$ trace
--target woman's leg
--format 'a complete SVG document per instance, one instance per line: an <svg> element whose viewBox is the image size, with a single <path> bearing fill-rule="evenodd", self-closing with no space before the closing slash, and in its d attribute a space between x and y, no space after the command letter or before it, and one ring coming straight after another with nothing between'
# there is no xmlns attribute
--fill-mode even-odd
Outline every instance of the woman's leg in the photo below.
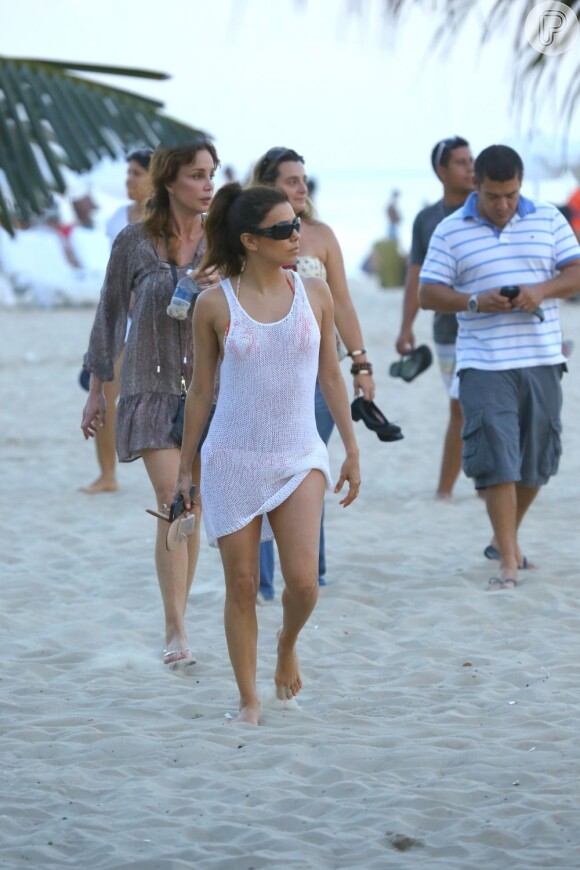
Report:
<svg viewBox="0 0 580 870"><path fill-rule="evenodd" d="M267 602L274 599L274 547L273 542L269 541L260 545L260 593ZM326 446L329 441L335 424L317 380L315 395L315 419L318 432ZM319 585L326 586L326 568L324 522L324 504L323 506L320 527L320 535L318 565Z"/></svg>
<svg viewBox="0 0 580 870"><path fill-rule="evenodd" d="M168 524L162 520L157 520L157 532L155 552L155 559L159 584L163 602L165 617L165 646L168 651L180 651L188 648L184 617L188 598L199 553L200 536L201 502L199 496L200 458L198 453L192 467L192 477L197 489L196 504L193 509L196 519L194 532L187 538L187 543L171 552L167 550L166 539ZM143 450L142 453L145 466L155 492L158 510L162 510L163 505L170 505L178 472L180 451L176 448L161 450Z"/></svg>
<svg viewBox="0 0 580 870"><path fill-rule="evenodd" d="M315 419L318 432L325 445L328 445L335 424L317 380L315 395ZM323 504L322 515L320 525L320 538L318 563L319 579L319 585L323 586L326 585L326 569L325 546L324 521L324 506Z"/></svg>
<svg viewBox="0 0 580 870"><path fill-rule="evenodd" d="M260 545L260 592L266 601L274 600L274 555L273 542L266 542ZM325 445L328 445L335 424L317 380L315 395L315 419L318 432ZM319 586L325 586L327 582L325 578L326 570L324 520L324 504L320 524L320 531L318 565Z"/></svg>
<svg viewBox="0 0 580 870"><path fill-rule="evenodd" d="M118 490L118 483L116 477L116 455L115 434L116 404L119 392L119 379L123 356L123 352L115 364L115 377L113 381L103 383L106 405L105 426L101 429L97 429L95 436L95 444L100 473L99 477L88 486L83 487L81 491L90 494L96 494L104 492L113 492Z"/></svg>
<svg viewBox="0 0 580 870"><path fill-rule="evenodd" d="M259 582L258 571L259 547L262 519L260 515L242 529L219 539L219 545L224 571L226 590L224 613L224 623L229 654L240 696L238 720L257 725L260 711L260 703L257 692L256 680L258 627L256 613L256 599Z"/></svg>
<svg viewBox="0 0 580 870"><path fill-rule="evenodd" d="M285 587L282 594L283 622L278 637L278 659L275 680L278 697L287 700L297 694L302 685L298 660L295 649L298 635L314 608L318 597L318 563L320 522L325 488L325 479L321 471L313 470L285 502L268 515L276 540Z"/></svg>

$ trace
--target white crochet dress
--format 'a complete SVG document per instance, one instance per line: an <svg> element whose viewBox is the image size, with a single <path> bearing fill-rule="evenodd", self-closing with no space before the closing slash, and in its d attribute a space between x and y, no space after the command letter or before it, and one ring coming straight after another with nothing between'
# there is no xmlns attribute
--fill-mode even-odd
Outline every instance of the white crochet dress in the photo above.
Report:
<svg viewBox="0 0 580 870"><path fill-rule="evenodd" d="M314 411L314 393L318 367L320 331L300 277L295 273L295 293L290 311L283 319L274 323L261 323L250 317L238 301L228 278L221 283L230 309L230 324L220 371L220 388L215 414L201 452L203 515L209 543L215 547L219 538L243 528L256 516L262 515L261 541L270 540L273 534L266 514L286 500L312 469L319 469L325 475L328 490L332 487L327 449L317 432Z"/></svg>

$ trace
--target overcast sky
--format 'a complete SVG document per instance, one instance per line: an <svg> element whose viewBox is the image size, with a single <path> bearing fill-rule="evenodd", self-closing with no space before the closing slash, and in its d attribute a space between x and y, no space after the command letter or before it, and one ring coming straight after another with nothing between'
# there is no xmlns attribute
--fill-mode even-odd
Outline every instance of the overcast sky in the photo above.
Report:
<svg viewBox="0 0 580 870"><path fill-rule="evenodd" d="M363 0L364 14L347 14L348 0L105 0L84 3L77 0L1 0L0 54L65 59L147 67L170 73L173 79L162 84L118 79L117 83L164 100L167 113L206 129L214 135L223 160L242 168L273 144L288 144L307 156L307 163L330 170L356 167L412 169L425 166L432 143L454 132L468 137L476 151L515 132L515 113L510 103L511 38L505 33L480 52L481 15L472 15L453 47L447 47L442 58L433 50L432 39L439 18L425 11L429 2L396 28L380 15L381 0ZM556 125L547 115L543 126Z"/></svg>
<svg viewBox="0 0 580 870"><path fill-rule="evenodd" d="M457 37L437 52L432 41L440 19L429 10L435 3L426 2L396 27L381 14L382 0L360 0L361 14L348 14L349 0L119 0L84 2L78 0L0 0L0 54L144 67L170 73L171 80L157 83L123 78L110 79L111 83L163 100L166 113L212 133L222 161L244 174L255 158L274 145L289 145L305 156L307 169L321 181L321 190L341 199L351 195L353 212L360 206L375 215L371 235L382 227L382 202L396 179L406 193L406 230L415 210L439 195L439 185L429 169L429 154L435 142L454 133L467 137L475 153L493 142L505 141L520 132L511 96L513 28L508 22L484 49L479 48L484 19L481 12L470 17ZM349 185L347 176L372 180L380 173L386 174L376 204L356 203L356 184ZM545 134L552 135L558 128L553 91L535 121ZM570 187L569 181L556 191L544 186L541 195L562 201ZM327 219L339 219L331 202L324 204ZM524 0L513 0L514 17ZM580 140L577 123L571 135ZM482 0L488 8L494 0Z"/></svg>

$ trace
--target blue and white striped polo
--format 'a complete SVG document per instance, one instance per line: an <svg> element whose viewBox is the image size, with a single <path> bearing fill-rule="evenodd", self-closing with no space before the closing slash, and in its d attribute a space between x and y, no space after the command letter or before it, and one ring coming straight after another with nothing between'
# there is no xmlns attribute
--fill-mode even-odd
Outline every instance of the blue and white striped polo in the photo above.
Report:
<svg viewBox="0 0 580 870"><path fill-rule="evenodd" d="M569 261L580 259L580 247L568 223L558 209L548 203L534 202L520 195L517 211L508 224L501 230L480 215L477 207L478 196L477 192L470 194L463 207L442 221L434 231L419 279L424 283L441 283L468 295L477 294L507 285L534 284L553 278L559 268ZM546 319L542 322L535 315L515 309L505 313L484 314L465 311L458 313L457 370L468 368L498 370L564 363L558 299L546 299L541 304Z"/></svg>

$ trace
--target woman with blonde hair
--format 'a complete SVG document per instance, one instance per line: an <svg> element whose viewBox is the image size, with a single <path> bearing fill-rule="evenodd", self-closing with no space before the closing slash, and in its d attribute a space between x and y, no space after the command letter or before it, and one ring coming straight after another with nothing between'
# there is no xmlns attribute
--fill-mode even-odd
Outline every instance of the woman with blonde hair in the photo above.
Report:
<svg viewBox="0 0 580 870"><path fill-rule="evenodd" d="M170 505L179 462L179 446L171 432L179 409L182 385L190 382L193 357L191 314L182 322L166 314L176 283L189 269L197 269L204 249L203 219L213 195L214 175L219 163L214 144L202 138L187 146L161 149L154 153L150 169L152 194L143 222L127 226L116 236L85 359L85 367L91 372L90 387L81 425L85 438L93 437L104 424L107 409L102 384L113 380L115 363L123 348L132 293L134 297L131 328L127 338L121 372L115 436L119 462L129 462L142 458L154 490L159 512L163 512ZM167 523L160 518L157 531L155 560L165 617L164 665L181 668L195 661L188 644L184 617L199 550L199 529L171 551L166 545ZM200 466L198 456L192 456L191 477L199 486ZM195 509L199 520L200 500Z"/></svg>

